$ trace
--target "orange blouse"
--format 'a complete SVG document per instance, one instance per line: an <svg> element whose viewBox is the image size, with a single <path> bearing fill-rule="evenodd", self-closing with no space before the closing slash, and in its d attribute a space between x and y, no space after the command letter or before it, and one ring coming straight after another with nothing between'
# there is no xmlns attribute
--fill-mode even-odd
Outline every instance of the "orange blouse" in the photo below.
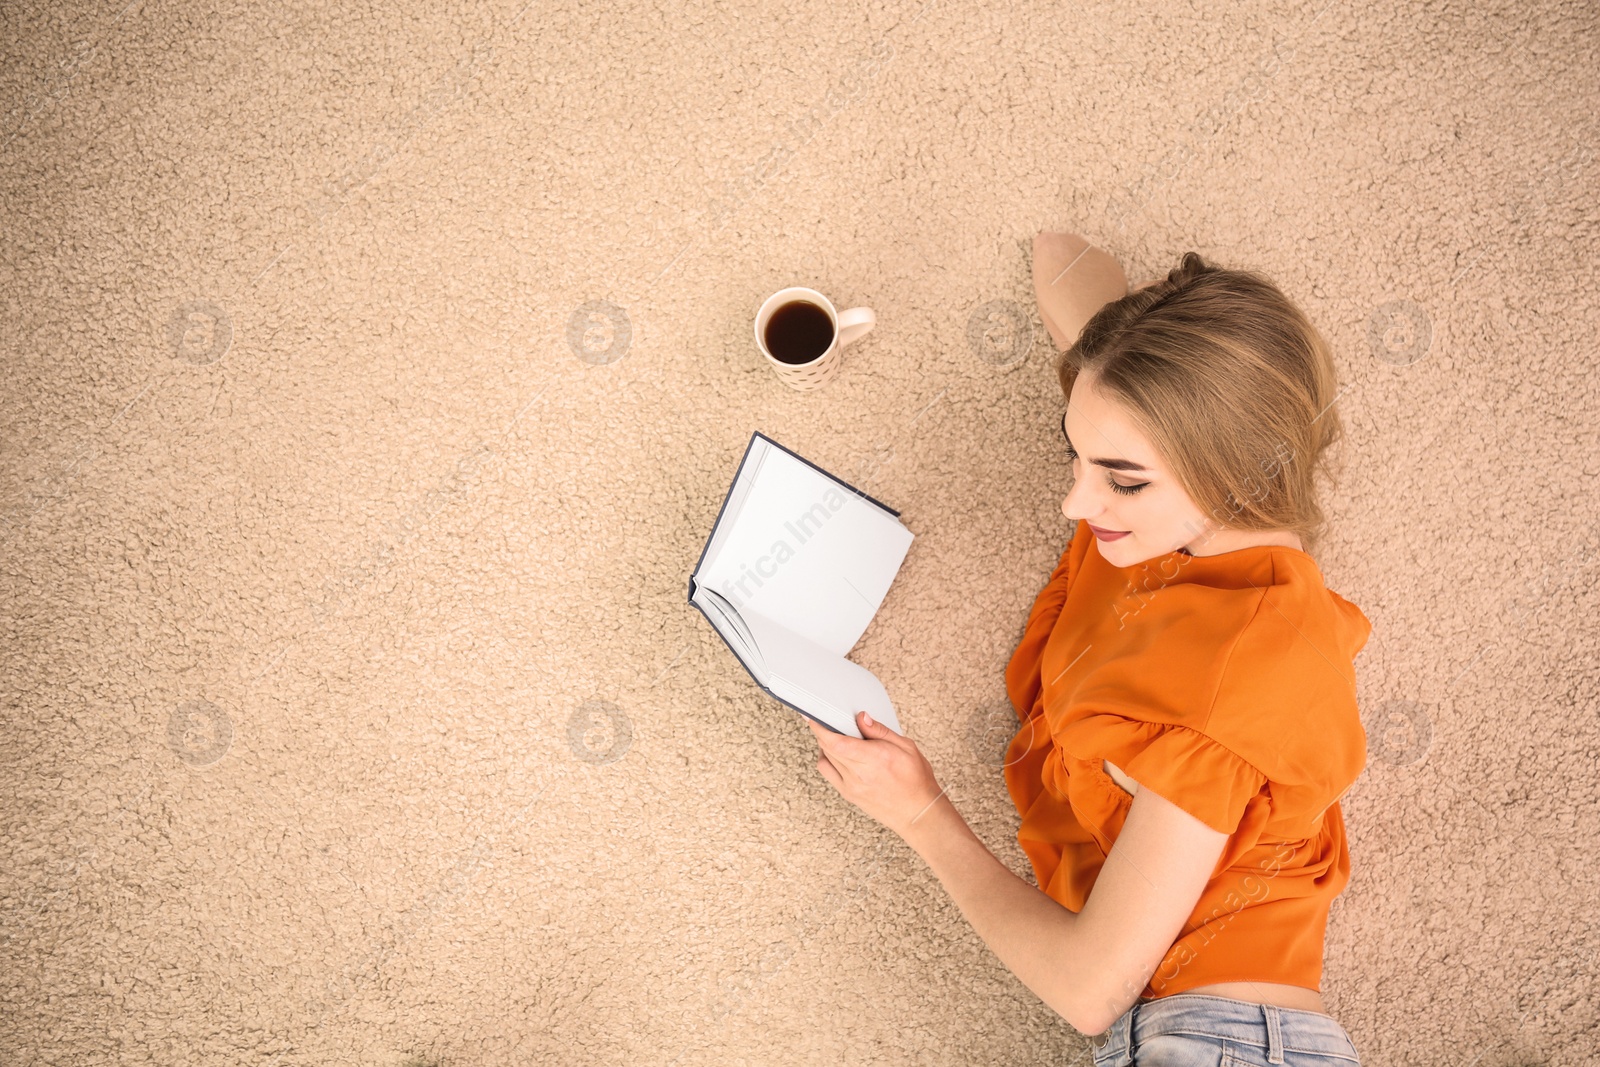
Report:
<svg viewBox="0 0 1600 1067"><path fill-rule="evenodd" d="M1362 611L1326 587L1314 559L1299 549L1263 545L1204 557L1176 551L1124 569L1106 563L1087 524L1080 521L1071 544L1032 607L1021 642L1005 670L1006 688L1023 724L1008 746L1004 775L1022 819L1018 837L1043 891L1075 913L1082 909L1133 801L1103 768L1103 759L1229 838L1195 909L1140 995L1159 998L1207 984L1230 981L1280 982L1319 991L1329 906L1349 881L1349 855L1339 800L1365 767L1366 741L1355 697L1353 661L1372 629Z"/></svg>

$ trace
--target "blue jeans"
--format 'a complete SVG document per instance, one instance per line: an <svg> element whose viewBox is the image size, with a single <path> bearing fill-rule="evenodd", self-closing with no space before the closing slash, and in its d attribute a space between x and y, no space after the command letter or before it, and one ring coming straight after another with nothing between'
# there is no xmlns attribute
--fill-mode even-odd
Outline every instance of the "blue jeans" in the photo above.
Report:
<svg viewBox="0 0 1600 1067"><path fill-rule="evenodd" d="M1345 1029L1329 1015L1202 994L1177 994L1133 1004L1105 1033L1092 1038L1094 1067L1270 1067L1358 1067L1359 1057Z"/></svg>

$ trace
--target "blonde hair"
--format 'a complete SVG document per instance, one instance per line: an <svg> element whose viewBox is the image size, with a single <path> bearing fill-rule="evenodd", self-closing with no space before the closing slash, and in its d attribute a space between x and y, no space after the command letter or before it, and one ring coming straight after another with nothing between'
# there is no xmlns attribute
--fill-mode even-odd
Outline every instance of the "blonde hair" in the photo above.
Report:
<svg viewBox="0 0 1600 1067"><path fill-rule="evenodd" d="M1118 402L1158 450L1194 503L1221 526L1246 531L1290 530L1300 536L1308 551L1321 537L1327 520L1317 499L1316 473L1334 476L1326 461L1327 451L1344 433L1333 404L1338 390L1330 346L1305 315L1272 281L1254 272L1219 268L1190 251L1165 278L1104 306L1088 321L1057 367L1067 399L1080 372L1091 372L1096 389Z"/></svg>

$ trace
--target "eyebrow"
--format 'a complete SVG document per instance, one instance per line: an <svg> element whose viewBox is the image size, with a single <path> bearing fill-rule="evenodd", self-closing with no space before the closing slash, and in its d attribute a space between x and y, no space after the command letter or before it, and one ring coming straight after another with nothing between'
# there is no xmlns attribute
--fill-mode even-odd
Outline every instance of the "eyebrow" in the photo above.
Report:
<svg viewBox="0 0 1600 1067"><path fill-rule="evenodd" d="M1151 469L1127 459L1118 459L1092 458L1088 462L1113 470L1145 472L1149 474ZM1073 447L1069 436L1066 432L1065 423L1065 413L1062 415L1062 432L1067 441L1069 448Z"/></svg>

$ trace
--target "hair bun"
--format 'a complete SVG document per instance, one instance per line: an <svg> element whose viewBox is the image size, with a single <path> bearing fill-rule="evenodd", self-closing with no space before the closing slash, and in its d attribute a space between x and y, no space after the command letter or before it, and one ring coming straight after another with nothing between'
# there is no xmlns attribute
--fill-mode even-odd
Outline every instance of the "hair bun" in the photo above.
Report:
<svg viewBox="0 0 1600 1067"><path fill-rule="evenodd" d="M1219 268L1207 264L1198 253L1191 251L1184 254L1178 266L1169 272L1167 277L1169 282L1176 286L1182 286L1205 274L1211 273Z"/></svg>
<svg viewBox="0 0 1600 1067"><path fill-rule="evenodd" d="M1178 266L1173 268L1163 277L1158 277L1136 292L1138 298L1130 307L1130 312L1137 316L1148 314L1175 295L1187 289L1197 278L1217 271L1222 268L1206 263L1199 254L1192 251L1184 254ZM1133 300L1133 293L1128 299Z"/></svg>

